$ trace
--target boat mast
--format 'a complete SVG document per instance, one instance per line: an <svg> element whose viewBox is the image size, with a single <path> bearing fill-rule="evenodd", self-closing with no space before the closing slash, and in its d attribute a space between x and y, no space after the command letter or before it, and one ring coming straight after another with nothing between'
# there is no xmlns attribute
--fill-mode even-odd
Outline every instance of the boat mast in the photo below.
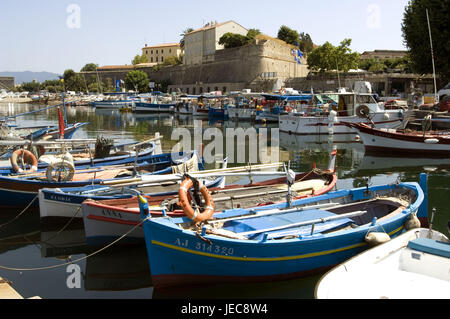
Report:
<svg viewBox="0 0 450 319"><path fill-rule="evenodd" d="M426 9L426 13L428 26L430 41L431 52L432 62L433 73L434 85L434 98L436 103L439 102L439 98L437 94L437 87L436 82L435 67L433 49L432 38L430 24L428 12L428 9Z"/></svg>

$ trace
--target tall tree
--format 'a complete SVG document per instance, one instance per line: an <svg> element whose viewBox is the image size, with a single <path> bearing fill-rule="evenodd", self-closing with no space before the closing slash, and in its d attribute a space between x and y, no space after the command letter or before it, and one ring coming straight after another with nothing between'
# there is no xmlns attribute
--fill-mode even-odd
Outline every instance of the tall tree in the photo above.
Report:
<svg viewBox="0 0 450 319"><path fill-rule="evenodd" d="M300 41L299 46L301 51L305 53L310 53L314 49L314 45L312 40L309 34L303 32L299 34Z"/></svg>
<svg viewBox="0 0 450 319"><path fill-rule="evenodd" d="M185 36L189 33L193 31L194 31L194 29L190 27L186 29L180 34L181 38L180 42L179 42L182 48L183 47L184 47L185 40Z"/></svg>
<svg viewBox="0 0 450 319"><path fill-rule="evenodd" d="M84 91L85 84L83 79L79 73L77 73L71 69L66 69L63 74L64 84L65 90L72 91Z"/></svg>
<svg viewBox="0 0 450 319"><path fill-rule="evenodd" d="M132 64L135 65L143 63L148 63L148 59L146 55L145 54L139 55L139 54L135 56L132 61Z"/></svg>
<svg viewBox="0 0 450 319"><path fill-rule="evenodd" d="M219 39L219 44L224 45L225 49L230 48L242 46L248 43L248 39L246 36L239 34L235 33L227 32Z"/></svg>
<svg viewBox="0 0 450 319"><path fill-rule="evenodd" d="M129 72L126 76L124 81L125 85L128 90L132 90L140 92L140 93L149 91L149 79L147 73L144 72L140 70L134 70Z"/></svg>
<svg viewBox="0 0 450 319"><path fill-rule="evenodd" d="M284 25L282 26L281 26L278 32L277 38L284 41L289 44L294 45L296 46L300 44L300 37L297 31L294 30Z"/></svg>
<svg viewBox="0 0 450 319"><path fill-rule="evenodd" d="M432 73L432 63L430 41L426 13L426 9L428 9L433 46L436 72L441 76L441 79L444 84L450 81L450 27L450 1L446 0L410 0L408 4L405 8L402 24L402 30L404 43L408 49L413 71L420 73Z"/></svg>
<svg viewBox="0 0 450 319"><path fill-rule="evenodd" d="M85 65L80 71L81 72L96 71L98 66L98 64L93 63L89 63Z"/></svg>
<svg viewBox="0 0 450 319"><path fill-rule="evenodd" d="M346 72L351 69L358 67L359 61L359 53L355 52L351 52L351 49L349 47L351 43L351 39L344 39L339 46L335 47L331 43L327 42L315 49L308 55L307 60L310 69L321 72L324 72L333 70L337 70Z"/></svg>
<svg viewBox="0 0 450 319"><path fill-rule="evenodd" d="M248 31L246 36L247 38L247 42L250 43L253 41L258 34L262 34L261 33L259 29L251 28L253 29L249 29L249 31Z"/></svg>

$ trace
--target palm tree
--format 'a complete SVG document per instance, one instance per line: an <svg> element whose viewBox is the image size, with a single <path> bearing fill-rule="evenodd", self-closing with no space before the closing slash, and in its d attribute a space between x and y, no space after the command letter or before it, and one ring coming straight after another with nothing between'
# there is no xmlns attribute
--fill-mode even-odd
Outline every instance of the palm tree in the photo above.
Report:
<svg viewBox="0 0 450 319"><path fill-rule="evenodd" d="M179 35L182 37L180 41L181 48L182 47L184 47L184 39L187 34L193 31L194 31L194 29L190 27L186 29Z"/></svg>

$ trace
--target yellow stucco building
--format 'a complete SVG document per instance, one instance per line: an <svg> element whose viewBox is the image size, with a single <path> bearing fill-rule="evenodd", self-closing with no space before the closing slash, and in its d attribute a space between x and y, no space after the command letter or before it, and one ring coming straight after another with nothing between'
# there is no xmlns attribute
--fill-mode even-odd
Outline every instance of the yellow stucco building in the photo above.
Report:
<svg viewBox="0 0 450 319"><path fill-rule="evenodd" d="M153 64L162 64L168 57L173 56L179 59L182 54L182 50L179 43L169 43L167 44L163 44L151 46L145 46L142 50L143 54L147 56L148 63Z"/></svg>

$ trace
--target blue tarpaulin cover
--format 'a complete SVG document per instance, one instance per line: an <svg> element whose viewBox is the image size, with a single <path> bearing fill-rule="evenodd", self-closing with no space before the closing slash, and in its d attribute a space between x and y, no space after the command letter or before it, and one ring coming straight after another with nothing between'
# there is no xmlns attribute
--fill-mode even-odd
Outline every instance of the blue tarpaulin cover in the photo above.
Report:
<svg viewBox="0 0 450 319"><path fill-rule="evenodd" d="M282 226L296 223L305 222L321 218L336 216L336 214L323 210L308 210L306 211L294 212L282 214L263 216L241 220L230 221L226 223L223 228L238 233L264 229ZM312 225L306 225L308 226L295 227L266 232L269 236L269 238L278 238L290 235L297 236L302 235L306 236L311 234ZM347 218L316 224L314 230L314 234L345 226L353 222L352 220ZM249 235L249 238L254 239L262 238L263 233L259 234Z"/></svg>

